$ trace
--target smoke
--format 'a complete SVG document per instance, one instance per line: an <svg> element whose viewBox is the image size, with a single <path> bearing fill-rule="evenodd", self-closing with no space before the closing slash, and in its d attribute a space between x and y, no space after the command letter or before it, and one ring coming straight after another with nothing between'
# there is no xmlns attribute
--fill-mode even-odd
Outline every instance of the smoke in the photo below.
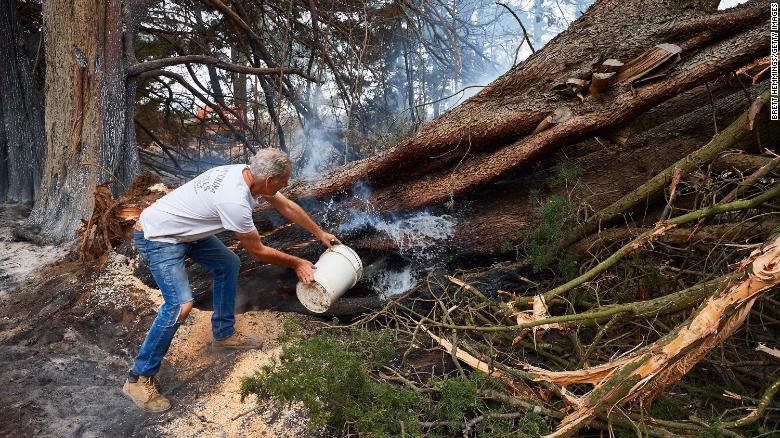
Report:
<svg viewBox="0 0 780 438"><path fill-rule="evenodd" d="M400 270L385 269L377 271L367 277L371 285L383 300L399 295L411 289L418 282L418 276L414 271L410 263Z"/></svg>
<svg viewBox="0 0 780 438"><path fill-rule="evenodd" d="M427 210L418 212L379 214L370 203L369 198L371 191L369 185L361 181L353 187L352 196L360 202L361 207L348 209L347 218L337 229L337 233L346 233L361 230L373 230L390 238L397 246L403 262L401 267L389 267L383 261L372 269L367 269L367 280L383 299L406 292L413 287L425 272L435 268L443 258L446 240L454 234L456 219L448 214L436 215Z"/></svg>
<svg viewBox="0 0 780 438"><path fill-rule="evenodd" d="M321 126L307 126L302 132L302 146L297 159L300 164L298 170L297 177L311 181L315 181L321 177L324 173L336 165L338 160L342 155L335 146L337 142L330 136L325 128Z"/></svg>
<svg viewBox="0 0 780 438"><path fill-rule="evenodd" d="M473 11L469 13L470 30L465 38L470 40L472 47L482 47L484 57L471 53L468 47L461 47L461 55L464 59L464 64L459 81L450 83L445 89L444 95L455 94L440 102L444 112L448 111L479 92L486 86L497 79L515 65L522 62L567 28L592 4L594 0L507 0L502 2L516 14L517 19L504 7L492 1L475 1ZM517 21L519 18L524 24L534 50L529 46ZM428 113L432 115L432 109L428 108Z"/></svg>
<svg viewBox="0 0 780 438"><path fill-rule="evenodd" d="M442 215L434 215L427 210L405 214L393 213L382 215L375 211L369 200L370 188L365 182L361 181L355 185L352 192L353 198L359 200L362 206L358 208L352 208L348 210L347 215L348 219L339 226L338 231L344 233L366 228L375 230L386 235L395 242L401 253L429 259L429 251L436 243L446 239L453 234L456 221L452 216L446 214Z"/></svg>

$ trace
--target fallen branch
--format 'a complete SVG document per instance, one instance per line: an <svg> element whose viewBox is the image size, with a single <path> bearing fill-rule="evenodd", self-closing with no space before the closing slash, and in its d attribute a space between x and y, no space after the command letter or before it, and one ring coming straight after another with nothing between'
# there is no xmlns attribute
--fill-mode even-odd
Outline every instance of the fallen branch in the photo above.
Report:
<svg viewBox="0 0 780 438"><path fill-rule="evenodd" d="M723 152L732 146L750 132L747 125L749 115L749 111L745 111L730 125L703 147L695 152L683 158L655 176L630 193L622 197L614 203L598 212L571 233L559 243L559 248L566 248L596 230L604 223L610 222L625 212L641 204L649 196L659 191L670 184L677 171L684 177L694 170L714 160ZM767 90L759 97L765 100L769 98L769 91Z"/></svg>
<svg viewBox="0 0 780 438"><path fill-rule="evenodd" d="M737 420L728 422L721 423L720 426L727 429L739 428L753 423L762 417L773 398L780 388L780 379L777 379L767 388L758 404L757 408L745 416Z"/></svg>
<svg viewBox="0 0 780 438"><path fill-rule="evenodd" d="M701 228L693 234L693 228L673 228L657 238L657 241L669 244L686 244L700 242L709 242L725 240L742 241L768 235L776 228L780 227L780 216L775 216L737 223L725 223L714 225L708 225ZM651 230L651 228L634 229L626 227L606 229L588 237L575 244L571 249L575 252L574 257L578 259L584 258L601 248L616 242L635 237Z"/></svg>
<svg viewBox="0 0 780 438"><path fill-rule="evenodd" d="M628 254L640 248L647 243L657 238L667 230L675 226L696 220L731 211L743 210L755 207L776 197L780 196L780 184L756 197L746 200L741 200L697 210L671 219L658 225L650 231L646 232L622 247L608 258L583 274L572 280L545 293L544 296L548 301L592 279L616 263Z"/></svg>
<svg viewBox="0 0 780 438"><path fill-rule="evenodd" d="M715 346L727 338L741 326L756 300L763 292L780 283L780 236L773 242L767 244L736 265L737 273L744 274L742 280L728 284L708 300L686 323L654 343L631 355L592 368L574 371L554 372L531 366L526 366L537 380L558 384L564 387L577 383L589 383L595 385L591 391L579 398L581 406L565 418L551 437L561 437L570 436L593 420L598 415L611 416L614 408L627 406L637 402L645 408L664 389L677 381L685 374Z"/></svg>
<svg viewBox="0 0 780 438"><path fill-rule="evenodd" d="M698 305L705 298L717 290L718 285L727 281L731 276L725 276L720 278L700 283L675 293L649 300L603 306L595 310L573 314L554 316L509 326L470 326L441 323L424 317L425 322L430 325L448 329L465 330L480 332L509 332L526 330L536 327L555 324L586 327L613 320L610 326L622 318L635 317L654 317L678 312Z"/></svg>
<svg viewBox="0 0 780 438"><path fill-rule="evenodd" d="M777 361L780 361L780 350L773 348L768 347L762 344L760 344L756 349L756 351L763 353L768 355Z"/></svg>

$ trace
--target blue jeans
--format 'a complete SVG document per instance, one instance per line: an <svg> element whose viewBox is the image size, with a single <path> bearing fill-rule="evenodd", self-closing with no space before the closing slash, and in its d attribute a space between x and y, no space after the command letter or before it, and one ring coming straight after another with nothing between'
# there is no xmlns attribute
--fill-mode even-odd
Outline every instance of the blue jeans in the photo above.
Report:
<svg viewBox="0 0 780 438"><path fill-rule="evenodd" d="M171 243L151 241L145 239L142 231L133 230L136 249L145 260L162 294L164 301L138 353L131 370L134 374L144 376L153 376L158 373L163 359L180 324L179 317L182 305L193 300L184 261L188 255L196 262L213 272L213 300L212 333L214 338L218 340L226 338L234 333L235 316L234 312L236 287L240 263L239 257L231 251L215 236L184 243Z"/></svg>

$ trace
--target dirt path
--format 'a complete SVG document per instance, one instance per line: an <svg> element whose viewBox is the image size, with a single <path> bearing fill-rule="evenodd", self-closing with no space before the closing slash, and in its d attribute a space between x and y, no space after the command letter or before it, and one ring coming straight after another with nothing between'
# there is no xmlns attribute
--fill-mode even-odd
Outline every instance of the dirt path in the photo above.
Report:
<svg viewBox="0 0 780 438"><path fill-rule="evenodd" d="M237 328L263 341L262 349L229 354L216 354L209 349L211 312L194 309L188 321L178 332L159 376L161 390L173 402L173 410L162 414L147 414L137 409L120 391L127 370L161 300L159 291L146 286L133 276L134 260L114 252L100 271L66 259L59 251L55 257L45 253L52 249L5 241L12 252L18 248L40 258L53 257L56 263L22 275L15 275L0 287L0 404L0 436L83 437L150 437L155 436L198 437L224 436L297 437L310 435L300 410L288 407L280 411L268 404L259 406L251 397L242 403L239 396L240 378L251 374L280 351L275 339L289 315L271 311L248 312L237 316Z"/></svg>

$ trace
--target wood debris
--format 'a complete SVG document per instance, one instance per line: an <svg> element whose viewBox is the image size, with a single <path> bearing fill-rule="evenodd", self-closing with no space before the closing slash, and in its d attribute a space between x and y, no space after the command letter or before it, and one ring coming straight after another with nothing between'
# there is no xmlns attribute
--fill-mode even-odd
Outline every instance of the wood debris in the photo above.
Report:
<svg viewBox="0 0 780 438"><path fill-rule="evenodd" d="M94 207L90 217L77 232L81 240L78 250L82 259L87 261L98 260L99 265L103 263L107 254L130 235L133 226L143 210L171 190L160 182L149 171L138 175L128 190L119 199L113 199L107 183L96 186L93 192L94 200Z"/></svg>
<svg viewBox="0 0 780 438"><path fill-rule="evenodd" d="M557 430L547 437L562 437L571 436L599 414L609 415L614 408L639 403L646 407L667 387L676 382L715 346L728 337L741 326L756 300L763 292L780 283L780 235L776 240L755 251L737 266L746 271L743 280L725 285L702 306L691 318L689 322L658 341L628 356L588 369L561 372L545 371L535 367L526 367L538 379L565 386L580 383L594 384L594 388L587 394L581 397L582 406L562 420Z"/></svg>
<svg viewBox="0 0 780 438"><path fill-rule="evenodd" d="M557 125L566 121L572 118L573 114L572 110L567 106L562 106L557 108L556 108L554 112L549 115L535 128L531 135L536 134L545 130L553 126Z"/></svg>
<svg viewBox="0 0 780 438"><path fill-rule="evenodd" d="M670 70L680 59L681 48L674 44L665 43L659 44L633 59L621 68L614 81L627 83L631 84L642 79L646 79L652 74L653 77L663 74Z"/></svg>

